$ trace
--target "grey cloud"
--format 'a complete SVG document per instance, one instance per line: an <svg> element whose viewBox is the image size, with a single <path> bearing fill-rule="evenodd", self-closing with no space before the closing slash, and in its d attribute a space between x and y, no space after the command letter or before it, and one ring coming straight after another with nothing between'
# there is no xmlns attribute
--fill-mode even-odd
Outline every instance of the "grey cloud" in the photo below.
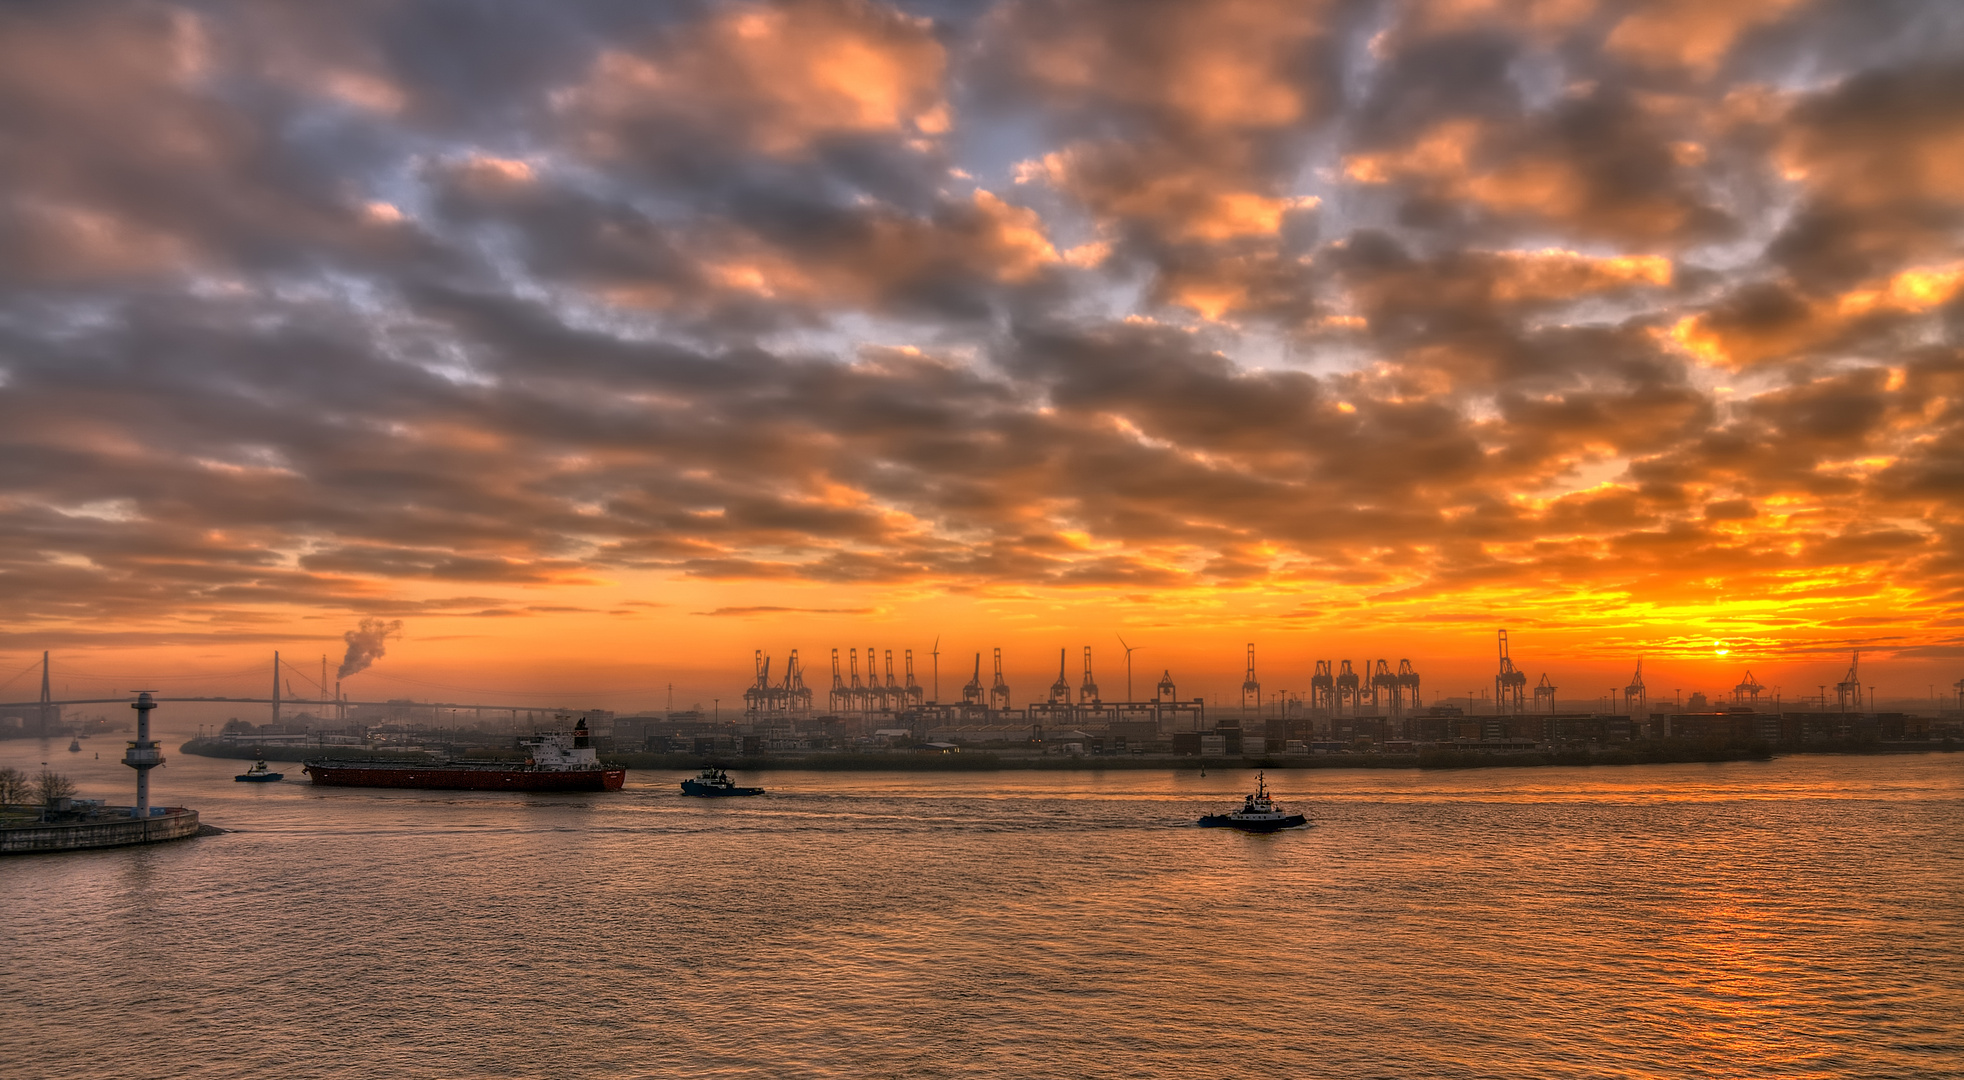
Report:
<svg viewBox="0 0 1964 1080"><path fill-rule="evenodd" d="M1746 583L1843 562L1927 572L1935 598L1958 586L1956 494L1964 476L1955 291L1956 43L1824 37L1853 8L1816 4L1742 29L1703 67L1610 48L1617 13L1556 28L1444 25L1422 6L1011 4L922 24L870 2L755 8L788 28L889 50L888 95L860 102L781 47L783 84L729 32L730 5L42 7L6 13L0 226L10 250L0 320L0 601L46 626L146 608L223 621L290 604L324 615L576 614L594 604L390 597L414 581L475 593L595 579L618 567L709 581L904 582L953 591L1321 583L1415 597L1552 580L1662 596L1711 574ZM1032 141L1027 184L961 156L993 123ZM1758 81L1778 64L1818 53L1820 83L1777 94ZM1856 527L1880 510L1924 527L1921 540ZM1893 5L1898 26L1932 26L1928 7Z"/></svg>

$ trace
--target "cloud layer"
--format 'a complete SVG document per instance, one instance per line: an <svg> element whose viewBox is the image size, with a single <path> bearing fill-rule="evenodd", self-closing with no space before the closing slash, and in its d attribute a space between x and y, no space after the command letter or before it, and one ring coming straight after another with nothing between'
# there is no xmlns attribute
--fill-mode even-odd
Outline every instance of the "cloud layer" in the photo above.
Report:
<svg viewBox="0 0 1964 1080"><path fill-rule="evenodd" d="M303 614L536 614L538 593L627 580L798 583L799 602L714 608L713 615L865 611L868 586L932 595L1101 596L1142 606L1207 596L1285 621L1494 618L1611 629L1615 648L1724 634L1776 653L1866 644L1908 656L1956 656L1964 639L1964 11L1944 0L1739 3L1009 0L986 6L841 0L774 4L24 4L0 15L0 594L15 645L168 615L180 636L245 637Z"/></svg>

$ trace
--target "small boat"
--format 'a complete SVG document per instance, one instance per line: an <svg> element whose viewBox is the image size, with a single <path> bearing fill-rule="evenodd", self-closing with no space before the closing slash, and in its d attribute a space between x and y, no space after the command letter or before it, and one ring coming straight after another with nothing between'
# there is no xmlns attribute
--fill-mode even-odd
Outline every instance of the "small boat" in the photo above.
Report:
<svg viewBox="0 0 1964 1080"><path fill-rule="evenodd" d="M1243 807L1230 813L1204 816L1196 823L1202 827L1221 827L1238 829L1243 831L1265 833L1306 826L1306 815L1287 813L1277 808L1266 789L1264 774L1258 774L1258 789L1256 793L1246 796Z"/></svg>
<svg viewBox="0 0 1964 1080"><path fill-rule="evenodd" d="M737 786L722 768L706 767L696 777L681 781L681 787L685 795L708 797L751 796L764 794L764 788Z"/></svg>
<svg viewBox="0 0 1964 1080"><path fill-rule="evenodd" d="M68 749L71 752L80 752L82 748L81 747L78 738L71 738L71 743Z"/></svg>
<svg viewBox="0 0 1964 1080"><path fill-rule="evenodd" d="M255 762L246 773L235 775L235 782L264 783L281 781L284 773L270 772L266 761L262 758Z"/></svg>

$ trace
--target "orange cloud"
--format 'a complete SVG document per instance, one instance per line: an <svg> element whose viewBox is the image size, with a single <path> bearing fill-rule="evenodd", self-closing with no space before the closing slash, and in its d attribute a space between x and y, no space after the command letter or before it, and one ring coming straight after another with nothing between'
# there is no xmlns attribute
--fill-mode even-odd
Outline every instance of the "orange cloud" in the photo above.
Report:
<svg viewBox="0 0 1964 1080"><path fill-rule="evenodd" d="M945 56L926 23L861 0L735 7L667 37L646 51L606 50L597 59L583 82L561 93L560 104L567 114L588 126L589 143L604 154L620 155L630 127L671 114L739 131L761 152L779 156L801 156L818 140L837 135L906 133L941 134L950 127L949 110L941 89Z"/></svg>
<svg viewBox="0 0 1964 1080"><path fill-rule="evenodd" d="M1147 19L1131 3L1083 4L1027 3L1007 6L995 31L1014 44L1016 69L1043 91L1077 100L1099 100L1156 111L1187 132L1283 127L1307 119L1319 105L1313 85L1303 79L1297 67L1302 46L1324 33L1322 3L1285 0L1228 0L1203 6L1176 4L1158 6Z"/></svg>
<svg viewBox="0 0 1964 1080"><path fill-rule="evenodd" d="M1647 67L1672 66L1687 69L1699 75L1709 75L1743 33L1755 26L1778 21L1799 0L1669 0L1644 6L1619 20L1605 42L1606 51Z"/></svg>

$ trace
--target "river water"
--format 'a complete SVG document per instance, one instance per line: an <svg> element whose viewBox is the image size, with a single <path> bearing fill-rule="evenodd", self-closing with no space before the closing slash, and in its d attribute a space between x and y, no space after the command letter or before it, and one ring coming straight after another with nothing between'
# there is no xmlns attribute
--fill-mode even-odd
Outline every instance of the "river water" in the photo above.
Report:
<svg viewBox="0 0 1964 1080"><path fill-rule="evenodd" d="M530 796L337 789L232 783L245 764L176 754L153 778L161 802L188 804L231 834L148 848L0 859L0 1074L14 1078L179 1077L1964 1077L1964 755L1796 758L1714 765L1418 771L1322 770L1270 774L1283 803L1310 813L1313 828L1265 837L1189 827L1194 816L1236 803L1255 777L1242 771L1001 772L966 775L777 772L739 777L771 789L761 800L685 800L673 775L632 772L622 793ZM20 741L0 743L0 765L54 760L92 795L127 801L132 780L103 738L86 754Z"/></svg>

